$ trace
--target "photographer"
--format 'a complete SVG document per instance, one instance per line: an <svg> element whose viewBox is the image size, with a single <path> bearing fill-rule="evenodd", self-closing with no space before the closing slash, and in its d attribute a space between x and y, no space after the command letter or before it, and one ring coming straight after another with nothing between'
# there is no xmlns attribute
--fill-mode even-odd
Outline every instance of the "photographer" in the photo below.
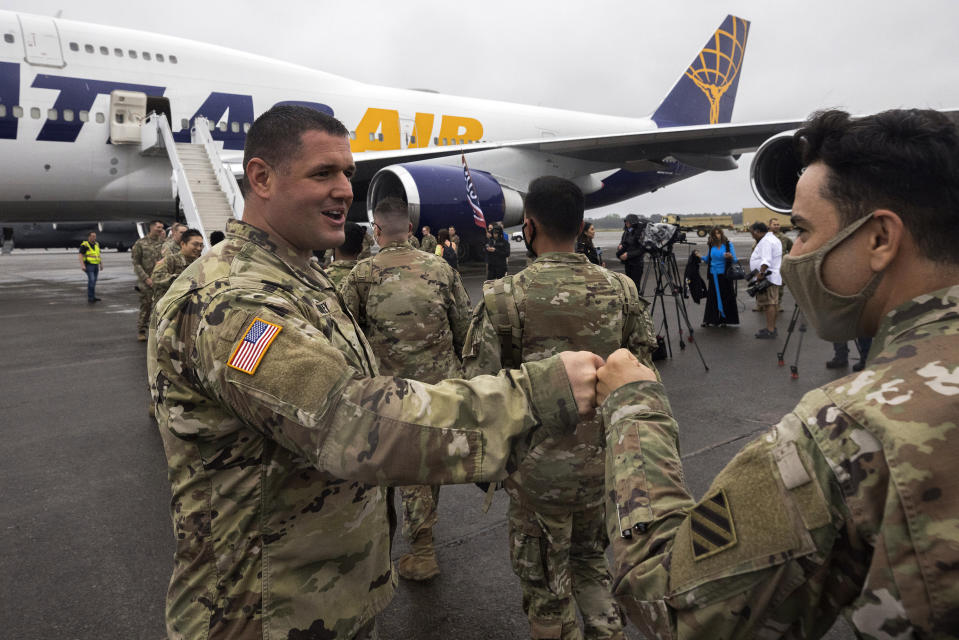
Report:
<svg viewBox="0 0 959 640"><path fill-rule="evenodd" d="M895 110L856 119L841 111L819 112L794 135L804 168L796 188L792 220L801 233L782 265L784 278L811 326L824 340L839 341L862 335L875 336L866 370L811 391L777 425L746 446L715 479L701 501L695 502L685 487L676 426L665 391L653 372L618 350L596 374L606 426L607 530L614 549L614 592L644 636L662 638L821 637L841 612L861 637L956 638L959 606L959 538L952 523L959 519L959 491L953 466L959 449L957 365L959 361L959 128L943 114L930 110Z"/></svg>
<svg viewBox="0 0 959 640"><path fill-rule="evenodd" d="M780 270L783 255L781 242L765 223L757 221L750 226L750 233L757 243L750 257L750 270L757 272L757 281L768 280L770 285L756 294L756 305L765 312L766 327L755 334L756 339L774 339L778 335L776 327L782 281Z"/></svg>
<svg viewBox="0 0 959 640"><path fill-rule="evenodd" d="M643 294L642 290L643 260L646 252L643 243L643 236L646 225L645 221L641 222L639 216L635 214L628 214L624 220L624 231L617 249L616 255L624 265L626 275L632 279L641 295Z"/></svg>

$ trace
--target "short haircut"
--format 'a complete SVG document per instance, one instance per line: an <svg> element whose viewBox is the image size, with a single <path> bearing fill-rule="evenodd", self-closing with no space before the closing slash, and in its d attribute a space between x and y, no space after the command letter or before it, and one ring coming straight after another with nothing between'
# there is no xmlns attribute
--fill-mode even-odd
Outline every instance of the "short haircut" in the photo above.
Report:
<svg viewBox="0 0 959 640"><path fill-rule="evenodd" d="M88 240L91 235L96 235L97 232L94 230L92 230L88 232Z"/></svg>
<svg viewBox="0 0 959 640"><path fill-rule="evenodd" d="M148 222L147 227L149 229L151 229L157 224L163 225L165 229L165 224L164 222L160 220L155 219Z"/></svg>
<svg viewBox="0 0 959 640"><path fill-rule="evenodd" d="M769 227L765 223L760 221L756 221L750 226L750 230L759 232L764 234L769 231Z"/></svg>
<svg viewBox="0 0 959 640"><path fill-rule="evenodd" d="M410 220L409 217L409 208L407 203L401 199L396 197L389 197L378 202L373 211L373 216L380 228L382 233L390 236L399 235L406 235L409 229Z"/></svg>
<svg viewBox="0 0 959 640"><path fill-rule="evenodd" d="M215 245L225 239L225 235L222 231L216 230L211 233L209 237L210 243L211 246Z"/></svg>
<svg viewBox="0 0 959 640"><path fill-rule="evenodd" d="M803 166L821 161L829 170L821 196L834 204L839 212L841 225L845 226L877 209L888 209L898 214L925 259L959 264L959 168L959 127L946 115L934 110L907 109L886 111L861 118L853 118L844 111L832 110L815 113L794 136Z"/></svg>
<svg viewBox="0 0 959 640"><path fill-rule="evenodd" d="M182 245L190 241L191 238L196 237L200 237L202 240L202 233L196 229L188 228L182 232L179 242Z"/></svg>
<svg viewBox="0 0 959 640"><path fill-rule="evenodd" d="M774 218L770 218L768 222L771 226L773 222L777 222L778 220L778 218L772 217Z"/></svg>
<svg viewBox="0 0 959 640"><path fill-rule="evenodd" d="M563 178L552 176L544 176L531 181L524 205L524 213L536 221L546 235L561 240L570 240L578 236L584 215L584 197L581 190L572 182Z"/></svg>
<svg viewBox="0 0 959 640"><path fill-rule="evenodd" d="M345 239L342 245L337 248L337 256L346 256L354 258L362 251L362 244L366 233L365 229L355 222L347 222L344 229Z"/></svg>
<svg viewBox="0 0 959 640"><path fill-rule="evenodd" d="M246 136L243 161L244 183L247 166L251 159L257 157L278 170L284 170L289 160L296 157L300 152L302 136L305 132L316 130L326 133L332 136L347 137L349 133L345 126L337 119L325 113L312 108L295 105L280 105L272 108L260 115L250 128ZM245 185L242 193L246 194Z"/></svg>

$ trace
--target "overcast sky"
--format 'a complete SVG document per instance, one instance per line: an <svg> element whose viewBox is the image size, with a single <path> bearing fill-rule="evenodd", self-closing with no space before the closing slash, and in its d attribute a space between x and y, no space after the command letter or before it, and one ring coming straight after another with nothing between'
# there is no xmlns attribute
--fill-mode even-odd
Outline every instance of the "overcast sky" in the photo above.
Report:
<svg viewBox="0 0 959 640"><path fill-rule="evenodd" d="M635 0L546 1L542 0L485 0L469 3L420 0L330 2L326 0L276 0L270 3L235 0L229 3L174 0L136 5L112 0L2 0L3 9L53 15L62 9L64 18L164 33L244 50L372 83L407 88L431 88L445 93L626 116L645 116L652 112L728 12L752 21L733 120L743 122L801 118L822 107L842 107L856 114L896 107L959 108L959 1L846 0L686 0L654 3ZM663 190L594 213L678 213L733 211L758 204L748 187L748 154L737 171L702 175Z"/></svg>

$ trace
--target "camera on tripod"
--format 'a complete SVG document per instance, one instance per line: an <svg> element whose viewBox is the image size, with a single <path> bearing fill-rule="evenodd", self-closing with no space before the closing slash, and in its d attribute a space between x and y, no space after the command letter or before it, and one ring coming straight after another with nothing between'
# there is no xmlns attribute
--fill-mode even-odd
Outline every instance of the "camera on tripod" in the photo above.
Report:
<svg viewBox="0 0 959 640"><path fill-rule="evenodd" d="M647 253L655 255L669 253L672 251L672 246L677 242L682 243L686 242L686 233L681 230L679 224L659 223L648 223L645 227L642 238L642 244Z"/></svg>
<svg viewBox="0 0 959 640"><path fill-rule="evenodd" d="M753 297L769 288L772 283L768 278L758 279L757 278L759 271L754 269L748 274L746 291L749 296Z"/></svg>

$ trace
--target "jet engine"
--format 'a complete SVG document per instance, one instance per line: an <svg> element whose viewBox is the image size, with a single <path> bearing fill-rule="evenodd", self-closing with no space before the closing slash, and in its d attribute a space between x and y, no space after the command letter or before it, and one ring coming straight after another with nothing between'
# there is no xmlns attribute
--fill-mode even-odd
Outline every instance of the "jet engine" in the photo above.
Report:
<svg viewBox="0 0 959 640"><path fill-rule="evenodd" d="M413 229L418 232L424 225L429 226L434 234L440 229L454 225L464 244L485 243L485 229L476 220L468 198L463 169L455 166L416 163L388 166L377 172L370 182L366 200L367 214L372 223L372 211L378 202L389 197L396 197L408 202ZM470 173L480 204L486 224L502 221L505 228L522 222L523 199L519 192L501 185L487 172L471 169Z"/></svg>
<svg viewBox="0 0 959 640"><path fill-rule="evenodd" d="M774 211L781 213L789 213L792 209L797 183L802 170L800 157L794 145L793 132L783 132L768 139L759 147L751 164L750 173L750 180L753 191L762 204Z"/></svg>

